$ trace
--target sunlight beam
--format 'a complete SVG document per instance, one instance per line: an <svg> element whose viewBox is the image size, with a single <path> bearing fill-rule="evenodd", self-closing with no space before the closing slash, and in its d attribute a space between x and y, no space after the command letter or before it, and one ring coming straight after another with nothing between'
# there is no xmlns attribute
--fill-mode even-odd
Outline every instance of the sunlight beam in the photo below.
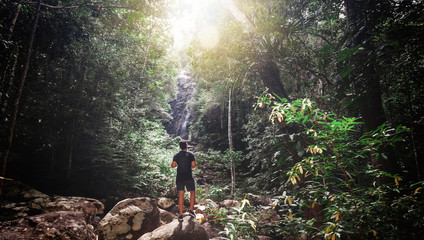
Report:
<svg viewBox="0 0 424 240"><path fill-rule="evenodd" d="M219 19L219 15L222 11L222 7L219 3L219 1L213 0L173 0L173 8L170 19L171 30L174 40L174 47L177 51L186 49L193 40L199 41L201 47L207 50L214 48L219 42L219 34L217 28Z"/></svg>

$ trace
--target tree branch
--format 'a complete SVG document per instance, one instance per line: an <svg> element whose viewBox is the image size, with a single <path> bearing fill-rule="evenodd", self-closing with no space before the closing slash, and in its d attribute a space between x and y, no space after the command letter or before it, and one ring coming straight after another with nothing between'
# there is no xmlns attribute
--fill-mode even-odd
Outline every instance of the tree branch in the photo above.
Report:
<svg viewBox="0 0 424 240"><path fill-rule="evenodd" d="M92 6L100 6L105 9L112 8L124 9L131 10L138 10L140 9L136 9L122 6L104 6L103 7L102 2L95 2L87 1L85 2L80 4L67 6L56 6L43 3L42 2L41 6L53 9L72 9L81 7ZM36 2L23 2L22 4L36 5L38 3Z"/></svg>

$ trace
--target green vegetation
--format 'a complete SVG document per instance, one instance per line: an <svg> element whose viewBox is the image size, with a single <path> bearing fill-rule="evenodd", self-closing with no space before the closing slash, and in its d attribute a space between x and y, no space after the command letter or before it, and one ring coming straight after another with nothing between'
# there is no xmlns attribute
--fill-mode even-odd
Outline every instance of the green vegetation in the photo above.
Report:
<svg viewBox="0 0 424 240"><path fill-rule="evenodd" d="M161 0L150 4L137 1L107 1L95 6L84 2L62 1L59 7L42 7L36 31L28 73L19 107L17 123L12 122L18 90L20 74L30 32L26 23L34 21L35 10L31 4L23 3L22 10L18 1L2 1L1 6L1 94L2 114L1 123L1 153L3 161L8 144L9 128L16 124L11 152L7 162L9 174L40 189L48 192L82 194L96 197L129 196L147 192L153 195L162 193L169 185L163 179L173 175L167 164L176 147L164 130L161 122L169 119L167 99L175 94L175 84L172 80L176 73L177 62L166 53L171 41L164 33L166 6ZM16 25L12 32L12 38L8 39L10 20L18 13ZM156 182L166 183L157 187Z"/></svg>
<svg viewBox="0 0 424 240"><path fill-rule="evenodd" d="M169 167L173 154L178 151L177 142L166 133L164 125L171 121L169 100L176 96L177 86L175 79L179 68L183 67L191 73L197 89L188 105L191 109L190 137L195 146L199 168L195 170L196 177L207 183L196 191L200 200L211 199L217 202L230 198L240 200L240 206L229 209L207 208L205 216L222 230L221 235L229 239L255 239L262 234L282 239L419 239L424 235L424 141L424 100L424 17L422 0L411 1L233 0L210 8L219 13L193 23L200 29L206 21L214 21L220 44L212 46L186 34L188 48L175 54L170 51L179 42L173 38L169 17L172 1L104 1L100 4L89 1L43 1L38 3L8 0L0 2L0 136L1 176L17 179L48 193L89 196L114 201L133 196L173 196L175 171ZM273 205L264 206L247 201L247 193L271 197Z"/></svg>

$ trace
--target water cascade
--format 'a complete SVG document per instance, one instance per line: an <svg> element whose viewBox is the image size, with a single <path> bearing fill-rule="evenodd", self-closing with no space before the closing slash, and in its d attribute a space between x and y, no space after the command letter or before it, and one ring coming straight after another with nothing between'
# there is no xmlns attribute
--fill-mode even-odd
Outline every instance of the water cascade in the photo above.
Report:
<svg viewBox="0 0 424 240"><path fill-rule="evenodd" d="M191 112L189 108L188 103L191 99L195 89L195 84L191 80L190 73L182 70L177 78L178 84L178 91L177 98L169 101L171 108L172 114L172 121L166 127L167 132L174 137L179 136L183 139L188 140L190 123L192 118L191 116Z"/></svg>

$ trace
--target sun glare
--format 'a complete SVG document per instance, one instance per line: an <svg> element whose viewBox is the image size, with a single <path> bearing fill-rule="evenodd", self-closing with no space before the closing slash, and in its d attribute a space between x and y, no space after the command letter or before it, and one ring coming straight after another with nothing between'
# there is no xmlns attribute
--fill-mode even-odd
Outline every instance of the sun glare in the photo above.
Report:
<svg viewBox="0 0 424 240"><path fill-rule="evenodd" d="M219 42L219 34L217 30L217 21L220 7L218 1L214 0L173 0L173 11L171 15L171 29L174 39L174 47L178 50L185 49L192 40L198 41L203 48L208 50L214 48Z"/></svg>

